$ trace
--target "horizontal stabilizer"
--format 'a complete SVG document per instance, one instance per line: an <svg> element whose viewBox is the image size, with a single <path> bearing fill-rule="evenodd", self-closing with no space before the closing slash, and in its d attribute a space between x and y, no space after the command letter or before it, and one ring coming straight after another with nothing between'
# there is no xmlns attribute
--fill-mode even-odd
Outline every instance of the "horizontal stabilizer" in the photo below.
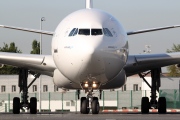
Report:
<svg viewBox="0 0 180 120"><path fill-rule="evenodd" d="M180 27L180 25L175 25L173 26L168 26L164 27L154 28L147 29L134 31L127 32L127 35L131 35L143 33L149 32L162 30L174 28Z"/></svg>
<svg viewBox="0 0 180 120"><path fill-rule="evenodd" d="M30 32L36 33L49 35L53 35L54 33L55 32L48 31L38 30L26 28L16 27L12 26L0 25L0 27L5 28L13 29L18 30Z"/></svg>

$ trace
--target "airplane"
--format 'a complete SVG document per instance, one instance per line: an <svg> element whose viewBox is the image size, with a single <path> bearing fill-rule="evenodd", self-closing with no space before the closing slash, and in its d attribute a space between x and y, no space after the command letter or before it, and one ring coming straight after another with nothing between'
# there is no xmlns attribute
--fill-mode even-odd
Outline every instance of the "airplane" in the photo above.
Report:
<svg viewBox="0 0 180 120"><path fill-rule="evenodd" d="M17 67L19 68L19 79L18 81L22 96L21 101L19 97L14 97L13 102L13 114L19 114L21 109L25 107L30 110L31 114L37 114L37 99L33 96L28 102L28 89L40 75L47 75L52 77L55 85L62 89L77 90L77 95L80 100L80 113L89 115L90 111L94 114L99 114L100 108L99 99L101 99L102 90L115 89L122 87L126 82L126 78L132 75L137 74L144 80L151 89L151 98L146 97L142 97L141 102L141 113L149 113L149 109L154 108L158 109L158 113L166 113L166 97L160 97L157 101L156 91L159 91L160 83L161 67L177 64L180 65L180 53L147 54L129 55L129 50L127 36L143 33L180 27L180 25L176 25L163 27L153 28L126 32L120 22L110 14L101 10L93 8L93 0L86 0L86 8L73 12L61 21L54 32L50 31L39 30L26 28L3 25L0 25L0 27L48 35L52 36L52 45L51 47L52 55L44 55L24 54L0 52L0 63ZM151 73L152 82L151 87L144 77L149 73ZM32 74L36 77L28 86L27 83L28 74ZM93 94L93 90L99 90L99 98L94 96ZM80 91L82 90L86 92L86 96L80 98Z"/></svg>

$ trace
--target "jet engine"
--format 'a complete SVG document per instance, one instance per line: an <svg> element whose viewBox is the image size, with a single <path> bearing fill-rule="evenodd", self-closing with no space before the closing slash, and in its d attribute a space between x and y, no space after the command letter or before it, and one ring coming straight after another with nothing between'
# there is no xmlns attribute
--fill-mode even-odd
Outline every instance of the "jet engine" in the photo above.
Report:
<svg viewBox="0 0 180 120"><path fill-rule="evenodd" d="M0 68L3 68L4 66L4 64L0 64Z"/></svg>
<svg viewBox="0 0 180 120"><path fill-rule="evenodd" d="M126 75L124 70L120 70L122 71L113 79L100 87L100 89L114 89L122 87L126 82Z"/></svg>
<svg viewBox="0 0 180 120"><path fill-rule="evenodd" d="M175 67L179 69L180 69L180 64L176 64Z"/></svg>
<svg viewBox="0 0 180 120"><path fill-rule="evenodd" d="M73 89L80 89L81 88L80 85L77 84L71 81L67 78L57 69L54 71L53 80L54 84L60 88Z"/></svg>

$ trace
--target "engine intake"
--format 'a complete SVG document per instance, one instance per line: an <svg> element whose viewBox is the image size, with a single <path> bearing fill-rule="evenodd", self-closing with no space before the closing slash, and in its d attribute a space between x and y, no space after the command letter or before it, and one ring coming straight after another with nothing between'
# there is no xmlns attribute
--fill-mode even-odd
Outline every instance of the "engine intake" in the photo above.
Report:
<svg viewBox="0 0 180 120"><path fill-rule="evenodd" d="M80 89L81 88L80 85L75 83L71 81L67 78L57 69L54 71L53 80L54 84L60 88L73 89Z"/></svg>

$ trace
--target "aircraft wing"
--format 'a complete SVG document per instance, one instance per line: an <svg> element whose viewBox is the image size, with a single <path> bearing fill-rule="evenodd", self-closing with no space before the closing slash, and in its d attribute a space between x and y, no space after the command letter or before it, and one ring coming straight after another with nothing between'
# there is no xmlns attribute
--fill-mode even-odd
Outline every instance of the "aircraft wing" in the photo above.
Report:
<svg viewBox="0 0 180 120"><path fill-rule="evenodd" d="M173 53L157 54L147 54L141 55L143 54L139 55L129 55L126 65L124 68L126 72L126 75L129 76L142 72L143 72L156 68L160 68L166 66L177 64L180 64L180 52L175 52L177 53Z"/></svg>
<svg viewBox="0 0 180 120"><path fill-rule="evenodd" d="M156 28L144 29L143 30L131 31L127 32L127 35L131 35L143 33L149 32L162 30L174 28L180 27L180 25L174 25L172 26L160 27Z"/></svg>
<svg viewBox="0 0 180 120"><path fill-rule="evenodd" d="M56 68L55 63L54 65L53 57L50 55L44 55L28 54L11 53L4 52L0 52L0 64L5 64L21 68L26 68L33 71L43 74L47 75L52 76L54 71Z"/></svg>
<svg viewBox="0 0 180 120"><path fill-rule="evenodd" d="M30 32L36 33L49 35L53 35L54 33L55 32L48 31L38 30L26 28L17 27L4 25L0 25L0 27L5 28L13 29L18 30Z"/></svg>

